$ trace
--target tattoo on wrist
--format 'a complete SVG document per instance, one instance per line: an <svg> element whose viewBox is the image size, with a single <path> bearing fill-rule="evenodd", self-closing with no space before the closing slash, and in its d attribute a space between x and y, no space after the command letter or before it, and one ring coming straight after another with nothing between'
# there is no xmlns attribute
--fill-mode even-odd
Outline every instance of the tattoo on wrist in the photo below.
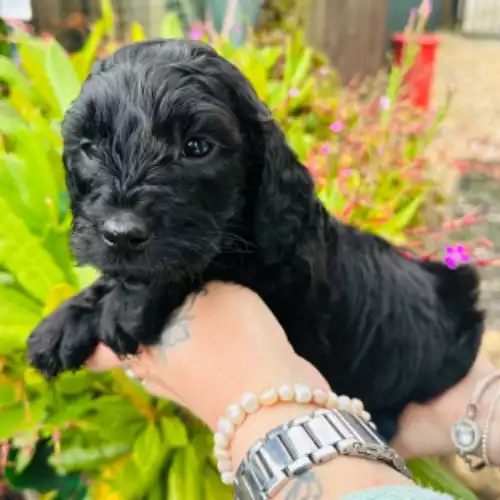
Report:
<svg viewBox="0 0 500 500"><path fill-rule="evenodd" d="M167 351L178 345L187 341L192 336L189 327L189 323L194 317L192 310L197 297L195 294L177 313L173 315L162 334L160 347L163 360L166 364L167 360Z"/></svg>
<svg viewBox="0 0 500 500"><path fill-rule="evenodd" d="M323 485L312 471L309 471L295 478L290 488L284 496L284 500L324 500L323 492L324 493Z"/></svg>

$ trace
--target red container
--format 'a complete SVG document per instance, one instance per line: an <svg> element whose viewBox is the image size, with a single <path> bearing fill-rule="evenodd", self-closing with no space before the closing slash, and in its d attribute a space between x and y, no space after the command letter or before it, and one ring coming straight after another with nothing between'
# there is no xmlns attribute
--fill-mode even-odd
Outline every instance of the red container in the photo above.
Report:
<svg viewBox="0 0 500 500"><path fill-rule="evenodd" d="M440 38L433 34L423 34L419 36L418 41L420 48L413 64L405 76L404 82L407 90L407 97L418 107L427 110L430 104L435 65L436 52L440 42ZM397 33L392 36L392 40L394 44L394 60L395 64L401 64L403 59L404 49L407 39L404 33Z"/></svg>

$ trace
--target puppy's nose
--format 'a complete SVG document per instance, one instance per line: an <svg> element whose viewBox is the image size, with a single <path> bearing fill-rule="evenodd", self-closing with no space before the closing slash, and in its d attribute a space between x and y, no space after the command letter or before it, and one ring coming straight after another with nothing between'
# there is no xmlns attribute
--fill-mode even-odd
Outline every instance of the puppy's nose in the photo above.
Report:
<svg viewBox="0 0 500 500"><path fill-rule="evenodd" d="M104 240L109 246L120 248L125 248L136 249L142 246L148 240L150 235L146 225L142 219L130 212L125 211L116 214L107 219L101 227L101 233Z"/></svg>

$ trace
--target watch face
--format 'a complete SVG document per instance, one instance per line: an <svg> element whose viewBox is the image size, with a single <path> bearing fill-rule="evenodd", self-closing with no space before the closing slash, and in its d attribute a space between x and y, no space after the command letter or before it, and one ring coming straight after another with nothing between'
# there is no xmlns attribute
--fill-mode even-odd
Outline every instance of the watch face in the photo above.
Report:
<svg viewBox="0 0 500 500"><path fill-rule="evenodd" d="M455 446L463 453L472 453L477 449L481 441L482 433L477 422L469 419L462 419L453 424L451 432L451 437Z"/></svg>

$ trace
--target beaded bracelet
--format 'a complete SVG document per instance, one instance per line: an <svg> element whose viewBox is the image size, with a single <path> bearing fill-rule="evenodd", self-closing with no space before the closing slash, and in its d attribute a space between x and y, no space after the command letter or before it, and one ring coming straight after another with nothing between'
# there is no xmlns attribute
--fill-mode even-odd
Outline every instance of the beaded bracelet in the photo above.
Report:
<svg viewBox="0 0 500 500"><path fill-rule="evenodd" d="M313 389L304 384L286 385L268 388L259 395L249 392L243 394L238 403L231 404L227 409L225 416L220 419L217 426L217 430L214 434L214 455L218 461L218 467L223 483L228 484L233 484L234 476L229 447L236 430L244 422L248 415L255 413L261 407L268 407L278 403L286 403L313 404L321 408L332 409L339 409L353 412L359 416L376 431L376 427L371 420L371 416L364 408L363 402L356 398L350 398L344 395L339 396L333 392L319 388Z"/></svg>

